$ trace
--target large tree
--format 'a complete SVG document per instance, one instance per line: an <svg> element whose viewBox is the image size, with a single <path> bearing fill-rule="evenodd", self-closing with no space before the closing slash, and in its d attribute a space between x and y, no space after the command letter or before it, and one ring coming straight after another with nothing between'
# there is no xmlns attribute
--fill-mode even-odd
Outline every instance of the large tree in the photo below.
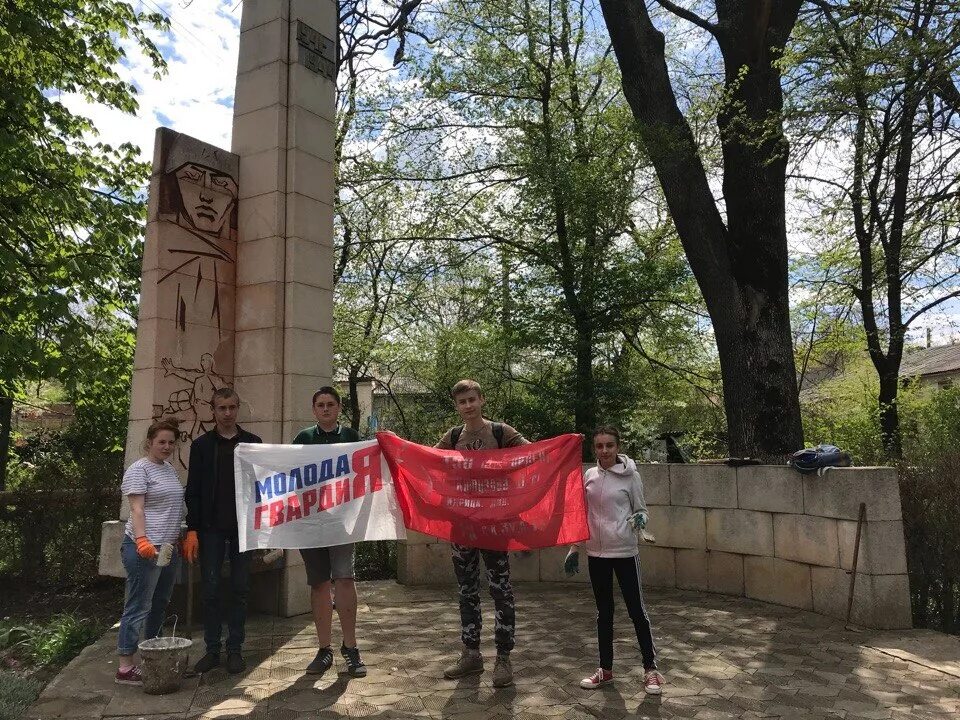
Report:
<svg viewBox="0 0 960 720"><path fill-rule="evenodd" d="M711 39L723 68L723 94L716 116L722 162L722 203L714 196L702 154L672 85L665 36L655 25L645 0L599 0L622 74L623 89L637 123L640 137L655 169L691 268L700 287L711 318L721 364L730 453L740 456L777 457L802 445L802 435L789 314L785 189L789 146L783 134L781 72L778 62L795 25L802 0L716 0L713 15L707 18L667 0L656 0L671 15L691 24Z"/></svg>
<svg viewBox="0 0 960 720"><path fill-rule="evenodd" d="M668 219L656 213L660 198L633 129L633 120L621 92L607 37L598 28L596 13L580 2L540 0L471 2L452 0L430 11L424 33L435 38L412 86L424 88L424 102L411 105L417 115L392 119L410 139L408 173L441 190L455 240L473 251L473 262L499 265L501 291L498 304L508 346L501 366L506 375L523 374L522 352L553 354L570 366L569 398L576 430L588 435L596 425L599 407L594 367L602 345L626 330L645 325L682 292L688 276Z"/></svg>
<svg viewBox="0 0 960 720"><path fill-rule="evenodd" d="M881 434L887 455L895 460L902 455L898 397L900 385L899 371L909 330L960 294L960 231L956 225L960 204L960 93L955 85L960 69L960 5L954 0L919 0L893 4L880 0L853 3L816 0L799 28L792 58L793 104L796 133L806 139L797 175L809 183L804 199L810 208L820 296L832 297L837 309L852 302L863 327L866 347L879 379L878 405Z"/></svg>
<svg viewBox="0 0 960 720"><path fill-rule="evenodd" d="M121 78L116 69L124 58L127 41L147 56L157 71L163 70L163 58L144 32L150 27L165 28L162 16L138 12L130 4L116 0L17 0L0 4L0 290L0 396L15 396L26 382L55 377L74 387L89 370L103 366L96 359L113 347L101 342L103 325L135 307L139 272L139 252L145 205L143 193L150 166L138 161L139 150L128 143L114 146L99 141L92 121L67 107L65 95L130 113L137 109L134 86Z"/></svg>

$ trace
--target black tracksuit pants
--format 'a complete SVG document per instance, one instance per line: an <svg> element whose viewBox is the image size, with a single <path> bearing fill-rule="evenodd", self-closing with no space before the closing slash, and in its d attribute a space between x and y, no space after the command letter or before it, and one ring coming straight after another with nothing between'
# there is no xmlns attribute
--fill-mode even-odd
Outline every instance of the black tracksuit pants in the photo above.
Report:
<svg viewBox="0 0 960 720"><path fill-rule="evenodd" d="M640 568L638 556L618 558L588 557L589 574L598 610L597 621L600 667L611 672L613 664L613 626L614 610L613 575L616 575L628 613L634 625L643 660L644 670L656 669L655 655L656 651L652 635L651 627L642 596Z"/></svg>

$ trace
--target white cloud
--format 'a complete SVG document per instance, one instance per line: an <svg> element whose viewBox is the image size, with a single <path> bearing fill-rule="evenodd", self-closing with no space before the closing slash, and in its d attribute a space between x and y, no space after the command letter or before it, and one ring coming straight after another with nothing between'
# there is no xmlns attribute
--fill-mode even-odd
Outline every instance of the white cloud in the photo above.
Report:
<svg viewBox="0 0 960 720"><path fill-rule="evenodd" d="M134 116L88 103L78 96L61 98L70 109L91 119L100 132L100 141L115 145L128 141L138 145L145 160L152 159L154 134L157 127L166 126L215 145L229 149L232 123L232 111L239 39L239 26L242 7L237 0L193 0L189 3L172 0L130 0L136 9L146 12L161 12L170 18L170 29L167 33L151 32L151 37L163 53L169 71L159 79L153 78L153 68L131 39L121 41L127 57L119 69L120 75L138 88L139 109Z"/></svg>

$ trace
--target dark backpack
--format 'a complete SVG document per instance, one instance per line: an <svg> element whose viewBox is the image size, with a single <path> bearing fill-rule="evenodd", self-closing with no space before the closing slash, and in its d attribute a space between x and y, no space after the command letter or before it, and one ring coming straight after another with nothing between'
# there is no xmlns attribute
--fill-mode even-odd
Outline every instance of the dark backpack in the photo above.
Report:
<svg viewBox="0 0 960 720"><path fill-rule="evenodd" d="M821 444L813 448L806 448L791 454L788 464L801 473L806 474L820 471L829 467L846 467L851 465L851 459L849 454L832 445Z"/></svg>
<svg viewBox="0 0 960 720"><path fill-rule="evenodd" d="M503 448L503 443L504 433L503 424L498 422L492 422L492 433L497 443L498 448ZM464 425L463 425L452 428L450 441L451 443L451 447L455 449L458 441L464 429Z"/></svg>

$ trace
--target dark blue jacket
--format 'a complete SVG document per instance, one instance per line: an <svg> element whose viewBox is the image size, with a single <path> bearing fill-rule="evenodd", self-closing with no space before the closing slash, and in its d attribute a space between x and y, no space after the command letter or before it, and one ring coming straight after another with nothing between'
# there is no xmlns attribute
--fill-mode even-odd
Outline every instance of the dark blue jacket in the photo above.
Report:
<svg viewBox="0 0 960 720"><path fill-rule="evenodd" d="M185 500L187 508L186 523L188 531L216 527L215 502L217 470L216 430L213 429L193 440L190 451L187 483L185 493ZM238 425L239 441L247 443L262 443L261 438L244 430Z"/></svg>

